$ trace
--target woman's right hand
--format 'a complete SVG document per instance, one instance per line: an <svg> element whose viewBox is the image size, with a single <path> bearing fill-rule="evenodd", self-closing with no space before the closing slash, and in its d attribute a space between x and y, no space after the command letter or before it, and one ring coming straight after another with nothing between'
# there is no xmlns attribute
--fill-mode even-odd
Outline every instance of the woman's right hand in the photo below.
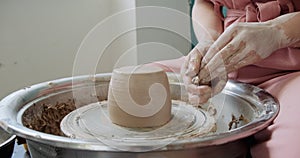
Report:
<svg viewBox="0 0 300 158"><path fill-rule="evenodd" d="M197 44L193 50L187 55L185 59L181 69L181 73L183 80L185 86L188 93L188 97L189 101L192 105L198 106L203 103L207 102L209 98L211 98L212 93L212 89L210 85L204 84L199 83L199 81L197 81L200 68L203 63L202 62L203 57L213 42L206 42L204 45L202 41L202 44Z"/></svg>
<svg viewBox="0 0 300 158"><path fill-rule="evenodd" d="M214 9L214 5L212 2L205 0L196 0L192 10L192 21L195 34L199 42L195 48L186 56L184 64L181 67L181 72L183 80L189 96L189 100L191 104L198 106L203 103L207 102L210 97L211 99L212 93L212 89L209 82L209 84L197 81L199 72L201 67L203 67L205 63L202 63L202 59L211 45L220 35L223 31L223 22L221 18L215 13Z"/></svg>

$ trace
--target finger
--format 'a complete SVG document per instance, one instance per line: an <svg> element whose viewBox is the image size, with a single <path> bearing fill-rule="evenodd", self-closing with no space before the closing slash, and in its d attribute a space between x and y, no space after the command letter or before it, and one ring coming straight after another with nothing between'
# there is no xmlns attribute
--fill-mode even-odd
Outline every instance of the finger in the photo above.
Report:
<svg viewBox="0 0 300 158"><path fill-rule="evenodd" d="M185 79L183 78L186 77L186 73L188 68L188 62L190 57L188 54L184 59L183 65L182 65L180 70L181 78Z"/></svg>
<svg viewBox="0 0 300 158"><path fill-rule="evenodd" d="M207 102L211 96L212 95L203 95L201 96L197 95L189 94L189 103L195 106L201 106L201 104L203 104Z"/></svg>
<svg viewBox="0 0 300 158"><path fill-rule="evenodd" d="M184 65L185 70L187 70L189 65L190 55L189 55L184 58L184 62L183 67Z"/></svg>
<svg viewBox="0 0 300 158"><path fill-rule="evenodd" d="M204 80L202 81L205 82L209 82L210 78L212 78L212 79L217 76L212 76L211 76L213 72L216 75L221 71L223 72L225 70L224 68L224 64L223 60L226 59L226 60L231 58L236 49L238 49L238 46L236 46L230 43L231 39L232 41L232 36L222 36L216 41L208 51L206 55L204 56L201 64L200 69L199 77Z"/></svg>
<svg viewBox="0 0 300 158"><path fill-rule="evenodd" d="M247 65L249 65L261 60L263 59L254 51L251 51L241 58L237 57L232 58L232 60L230 64L231 65L233 65L231 69L233 70L231 71L234 71L238 69Z"/></svg>
<svg viewBox="0 0 300 158"><path fill-rule="evenodd" d="M238 32L233 30L235 29L226 29L224 33L222 33L220 37L214 42L208 50L204 57L203 56L203 61L204 63L208 63L216 54L231 42L234 37L237 33ZM204 67L203 63L201 66L202 67ZM232 45L229 45L229 49L230 47Z"/></svg>
<svg viewBox="0 0 300 158"><path fill-rule="evenodd" d="M212 94L212 90L211 87L207 86L201 86L189 85L188 91L190 92L188 94L189 98L189 102L193 105L200 106L198 105L206 102L207 102L208 99L211 98Z"/></svg>
<svg viewBox="0 0 300 158"><path fill-rule="evenodd" d="M188 62L190 57L191 56L187 55L184 60L184 62L180 70L181 77L183 81L185 87L187 90L187 85L191 84L192 83L192 79L191 77L186 75L186 74L188 67Z"/></svg>
<svg viewBox="0 0 300 158"><path fill-rule="evenodd" d="M229 55L230 51L233 53L229 56L225 56L224 59L224 63L226 68L228 72L228 73L233 71L237 69L234 69L235 65L236 64L243 60L244 57L248 55L245 53L244 53L246 45L245 42L241 41L242 42L239 42L238 46L233 49L233 50L228 50L220 53L226 54L227 52ZM238 43L238 41L234 41L234 43Z"/></svg>
<svg viewBox="0 0 300 158"><path fill-rule="evenodd" d="M228 77L226 76L222 76L222 77L215 79L211 81L212 85L212 94L213 96L221 92L224 88L225 87L228 80Z"/></svg>
<svg viewBox="0 0 300 158"><path fill-rule="evenodd" d="M193 84L189 84L191 85L188 85L187 90L189 93L197 95L210 94L211 94L212 91L210 86L204 85L198 86Z"/></svg>
<svg viewBox="0 0 300 158"><path fill-rule="evenodd" d="M221 50L207 63L203 69L202 71L202 68L199 74L201 77L202 82L208 82L213 79L221 75L226 75L231 72L235 70L235 69L232 68L236 65L234 64L232 64L234 60L235 61L237 62L241 60L238 58L243 58L244 56L245 55L239 52L242 51L245 49L245 43L243 42L238 43L240 44L232 44L238 42L232 41L232 43L230 43L227 45Z"/></svg>
<svg viewBox="0 0 300 158"><path fill-rule="evenodd" d="M183 78L187 77L186 72L187 72L188 64L189 56L186 56L184 60L182 67L181 65L180 73L182 78L185 79Z"/></svg>
<svg viewBox="0 0 300 158"><path fill-rule="evenodd" d="M202 55L201 54L198 50L199 49L195 48L191 51L190 56L188 63L188 66L186 74L189 76L194 76L198 74L200 66L200 63L202 59Z"/></svg>
<svg viewBox="0 0 300 158"><path fill-rule="evenodd" d="M182 78L184 85L185 83L186 89L188 85L192 84L192 78L186 75L183 75L183 76Z"/></svg>
<svg viewBox="0 0 300 158"><path fill-rule="evenodd" d="M209 84L211 80L212 80L217 77L221 75L225 75L227 74L225 66L222 59L220 58L221 59L212 60L212 62L209 62L204 68L200 70L199 75L200 80L199 78L201 84Z"/></svg>

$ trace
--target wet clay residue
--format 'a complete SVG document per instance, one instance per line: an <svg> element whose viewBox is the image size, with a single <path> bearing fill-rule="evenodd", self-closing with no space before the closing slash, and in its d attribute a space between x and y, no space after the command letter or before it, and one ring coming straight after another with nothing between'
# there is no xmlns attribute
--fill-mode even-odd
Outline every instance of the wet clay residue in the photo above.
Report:
<svg viewBox="0 0 300 158"><path fill-rule="evenodd" d="M233 115L232 114L232 118L228 125L229 129L229 130L237 128L240 123L243 122L247 123L248 122L246 118L241 114L238 118Z"/></svg>
<svg viewBox="0 0 300 158"><path fill-rule="evenodd" d="M66 102L61 103L57 102L56 104L42 104L40 105L34 104L24 112L22 120L23 124L28 128L42 132L50 134L52 134L60 136L64 136L63 132L60 129L60 123L61 121L67 114L76 109L74 100L71 100L71 99Z"/></svg>

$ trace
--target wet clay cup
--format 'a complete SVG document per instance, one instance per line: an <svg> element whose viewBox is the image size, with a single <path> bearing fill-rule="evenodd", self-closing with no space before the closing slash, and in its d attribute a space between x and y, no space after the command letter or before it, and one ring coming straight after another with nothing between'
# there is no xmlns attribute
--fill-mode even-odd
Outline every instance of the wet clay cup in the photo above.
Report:
<svg viewBox="0 0 300 158"><path fill-rule="evenodd" d="M165 72L161 68L143 65L137 66L130 66L118 68L113 71L109 87L108 96L108 104L109 116L112 122L116 124L121 126L134 128L145 127L156 127L161 126L165 124L170 120L171 116L171 101L169 84L167 76Z"/></svg>

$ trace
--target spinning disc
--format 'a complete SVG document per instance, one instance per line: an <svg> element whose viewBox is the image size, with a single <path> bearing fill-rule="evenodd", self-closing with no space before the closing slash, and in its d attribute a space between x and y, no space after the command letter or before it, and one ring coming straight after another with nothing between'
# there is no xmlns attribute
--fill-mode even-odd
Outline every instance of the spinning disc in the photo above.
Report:
<svg viewBox="0 0 300 158"><path fill-rule="evenodd" d="M206 112L181 101L172 101L172 117L170 121L161 127L151 128L127 128L112 123L109 118L108 113L107 101L93 103L73 111L64 118L61 123L61 129L66 135L70 137L92 141L101 141L102 143L116 147L122 150L127 150L135 146L145 147L145 150L152 150L156 148L159 148L179 139L182 139L194 137L206 134L213 130L215 126L215 119Z"/></svg>

